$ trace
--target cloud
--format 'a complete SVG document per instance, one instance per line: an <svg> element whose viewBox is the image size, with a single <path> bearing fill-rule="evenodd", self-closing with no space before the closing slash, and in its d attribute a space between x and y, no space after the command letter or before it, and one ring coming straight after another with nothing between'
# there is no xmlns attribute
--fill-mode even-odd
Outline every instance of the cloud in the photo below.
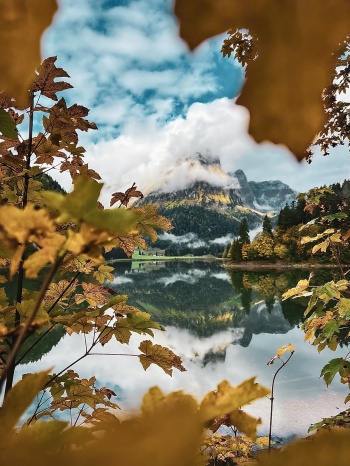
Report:
<svg viewBox="0 0 350 466"><path fill-rule="evenodd" d="M226 245L233 242L232 241L237 237L235 235L229 234L228 235L214 239L214 240L209 241L209 243L222 245Z"/></svg>
<svg viewBox="0 0 350 466"><path fill-rule="evenodd" d="M122 276L116 276L114 279L112 283L115 285L119 285L128 283L132 283L134 281L131 278Z"/></svg>
<svg viewBox="0 0 350 466"><path fill-rule="evenodd" d="M203 270L196 269L192 269L187 273L177 273L173 274L170 276L166 276L159 279L158 282L166 286L181 281L185 282L189 284L194 284L198 282L201 278L207 274L207 272Z"/></svg>
<svg viewBox="0 0 350 466"><path fill-rule="evenodd" d="M176 244L186 245L190 247L196 248L200 247L205 246L205 243L194 233L188 233L184 235L180 235L178 236L171 233L166 232L162 232L159 236L159 239L165 241L169 241Z"/></svg>
<svg viewBox="0 0 350 466"><path fill-rule="evenodd" d="M211 277L215 278L219 280L227 281L231 283L230 277L229 277L228 273L224 272L220 272L222 273L213 273L212 272Z"/></svg>
<svg viewBox="0 0 350 466"><path fill-rule="evenodd" d="M90 0L60 0L61 8L52 27L46 32L43 42L43 55L58 55L58 64L69 72L74 89L65 94L69 103L76 102L91 108L90 117L101 129L81 135L81 142L88 150L87 160L101 175L106 184L105 202L111 192L128 187L134 182L144 191L160 188L170 190L188 186L193 180L207 175L203 170L188 172L184 159L197 152L210 153L220 157L222 168L228 172L243 168L249 180L259 181L280 179L299 192L315 186L340 181L350 176L350 161L344 148L336 148L334 156L325 158L317 155L311 165L296 162L285 148L267 143L257 145L248 134L249 115L247 110L234 104L228 97L238 93L243 81L243 72L233 59L222 59L220 52L221 37L206 42L191 55L177 33L178 26L172 12L172 2L168 0L125 0L120 6L112 2L97 3ZM67 177L61 177L62 182L68 188ZM175 165L176 170L168 170Z"/></svg>

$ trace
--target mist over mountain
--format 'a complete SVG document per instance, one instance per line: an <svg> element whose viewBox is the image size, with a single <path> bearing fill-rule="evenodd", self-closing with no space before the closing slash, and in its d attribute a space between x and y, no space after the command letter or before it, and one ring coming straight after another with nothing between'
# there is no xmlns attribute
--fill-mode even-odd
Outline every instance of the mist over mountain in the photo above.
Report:
<svg viewBox="0 0 350 466"><path fill-rule="evenodd" d="M172 220L174 228L171 232L161 234L156 246L167 250L167 254L184 254L193 253L197 255L210 253L216 254L220 251L237 236L240 222L245 216L251 229L257 229L262 223L263 218L266 214L273 219L286 204L294 201L297 193L287 185L278 180L258 182L248 181L245 173L241 170L237 170L233 173L224 171L218 158L197 153L192 156L168 169L166 178L170 182L161 190L150 192L138 205L151 204L156 205L160 214ZM170 189L178 185L187 187L179 189ZM183 178L175 182L178 176Z"/></svg>

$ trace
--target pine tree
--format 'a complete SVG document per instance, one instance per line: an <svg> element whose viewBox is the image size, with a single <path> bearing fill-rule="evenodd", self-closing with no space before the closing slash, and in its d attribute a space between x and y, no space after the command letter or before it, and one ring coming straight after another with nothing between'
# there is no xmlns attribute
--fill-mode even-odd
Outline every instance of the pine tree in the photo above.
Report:
<svg viewBox="0 0 350 466"><path fill-rule="evenodd" d="M273 235L272 231L272 227L270 219L267 215L265 215L263 221L263 232L267 233L268 235L272 237Z"/></svg>
<svg viewBox="0 0 350 466"><path fill-rule="evenodd" d="M240 224L239 233L239 239L242 245L243 244L250 244L249 231L249 227L248 222L246 217L244 217L241 222Z"/></svg>
<svg viewBox="0 0 350 466"><path fill-rule="evenodd" d="M234 240L230 248L229 255L232 261L237 262L241 262L242 260L242 243L238 240Z"/></svg>

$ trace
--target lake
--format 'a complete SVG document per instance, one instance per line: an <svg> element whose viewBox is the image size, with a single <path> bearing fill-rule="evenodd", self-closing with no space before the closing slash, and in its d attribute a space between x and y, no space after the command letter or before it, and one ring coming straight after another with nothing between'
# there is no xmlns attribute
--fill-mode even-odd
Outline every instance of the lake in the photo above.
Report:
<svg viewBox="0 0 350 466"><path fill-rule="evenodd" d="M235 385L255 375L259 383L269 387L279 363L268 367L267 362L281 346L290 343L295 346L295 353L289 363L279 374L276 380L273 425L273 433L283 438L306 435L309 425L345 409L343 401L348 389L336 379L328 389L319 376L322 368L331 358L343 356L347 353L346 347L333 352L325 350L319 355L317 349L304 341L304 335L301 329L305 304L291 300L281 302L280 298L283 292L296 284L299 279L307 277L309 272L297 270L252 272L226 271L220 261L160 262L121 262L114 264L116 268L114 281L108 284L119 294L128 294L130 304L150 313L156 321L165 327L166 332L157 331L153 342L169 347L182 358L186 372L174 371L171 378L158 367L152 365L145 373L137 358L125 356L89 356L73 367L83 377L96 376L99 384L113 389L118 395L117 401L121 408L127 410L137 408L141 402L142 396L151 386L157 385L166 392L182 389L200 398L224 379ZM35 371L53 366L59 371L84 352L85 345L83 335L68 336L56 333L50 352L38 362L21 365L17 374ZM246 410L264 421L259 430L259 435L266 435L268 431L270 401L266 398L250 405ZM97 351L136 354L139 342L150 338L134 335L128 347L113 341ZM319 270L315 276L321 280L330 279L329 275L336 272Z"/></svg>

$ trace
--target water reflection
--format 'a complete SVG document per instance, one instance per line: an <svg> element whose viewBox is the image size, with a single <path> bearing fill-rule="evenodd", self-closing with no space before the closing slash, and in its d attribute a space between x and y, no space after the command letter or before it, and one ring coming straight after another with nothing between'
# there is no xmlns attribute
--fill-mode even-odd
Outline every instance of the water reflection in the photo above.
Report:
<svg viewBox="0 0 350 466"><path fill-rule="evenodd" d="M137 358L123 357L90 356L73 367L82 377L96 376L99 383L113 389L119 395L119 403L124 409L137 406L146 390L157 383L165 392L181 389L191 392L199 397L225 379L236 385L248 377L257 376L259 382L269 386L276 367L266 366L267 362L280 346L290 342L295 346L296 352L287 368L282 371L277 380L274 425L279 435L305 434L309 425L319 419L336 413L344 400L345 387L336 381L328 391L319 376L321 369L331 358L343 355L341 347L334 353L326 350L320 354L303 340L303 333L298 327L302 322L305 305L294 300L280 302L281 294L301 279L309 276L307 271L267 272L228 272L215 262L198 262L146 263L140 267L134 263L117 263L115 279L110 285L117 293L128 294L130 304L152 314L153 318L166 328L166 332L156 332L155 343L168 347L181 356L188 372L182 373L175 371L172 378L166 375L158 367L152 366L144 373ZM55 370L59 370L84 353L84 341L82 335L64 336L46 360L36 364L23 367L23 373L55 365ZM110 341L102 351L135 354L140 342L147 338L134 335L129 346ZM269 401L264 399L248 408L252 413L262 417L264 422L260 433L266 433L268 424ZM320 280L331 279L323 274L334 274L329 271L317 271Z"/></svg>

